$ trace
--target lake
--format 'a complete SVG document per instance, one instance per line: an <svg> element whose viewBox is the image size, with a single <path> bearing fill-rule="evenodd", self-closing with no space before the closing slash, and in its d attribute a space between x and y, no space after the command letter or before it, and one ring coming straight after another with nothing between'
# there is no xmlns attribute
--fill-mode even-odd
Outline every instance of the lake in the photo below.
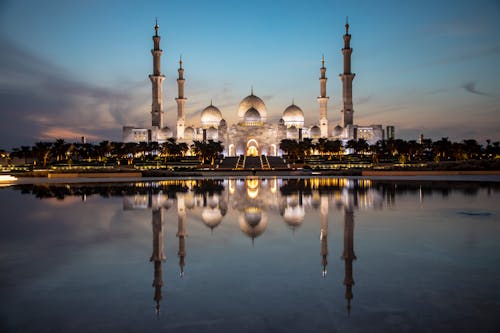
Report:
<svg viewBox="0 0 500 333"><path fill-rule="evenodd" d="M0 332L307 332L500 332L500 182L478 182L437 180L403 181L356 178L248 178L234 179L180 179L115 183L27 184L0 188L0 201L3 214L0 237Z"/></svg>

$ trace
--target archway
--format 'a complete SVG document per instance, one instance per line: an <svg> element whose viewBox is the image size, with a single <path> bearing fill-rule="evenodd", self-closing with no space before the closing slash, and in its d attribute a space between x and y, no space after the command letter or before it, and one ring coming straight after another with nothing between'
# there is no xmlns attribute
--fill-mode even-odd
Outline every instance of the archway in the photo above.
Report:
<svg viewBox="0 0 500 333"><path fill-rule="evenodd" d="M255 139L251 139L247 142L247 146L246 155L249 156L259 156L259 149L257 141Z"/></svg>
<svg viewBox="0 0 500 333"><path fill-rule="evenodd" d="M235 156L235 148L234 144L230 144L228 150L228 156Z"/></svg>

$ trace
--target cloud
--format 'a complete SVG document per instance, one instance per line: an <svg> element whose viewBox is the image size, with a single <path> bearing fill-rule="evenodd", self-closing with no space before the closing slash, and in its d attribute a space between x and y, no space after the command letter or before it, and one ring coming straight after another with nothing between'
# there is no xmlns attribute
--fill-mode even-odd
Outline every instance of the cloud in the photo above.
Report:
<svg viewBox="0 0 500 333"><path fill-rule="evenodd" d="M112 139L117 141L121 136L121 127L128 124L142 126L147 117L144 116L149 102L147 82L125 82L116 87L101 87L91 83L78 81L72 74L31 52L22 48L5 38L0 38L0 73L0 112L2 119L0 126L0 141L3 149L7 149L24 144L32 144L39 139L48 140L60 137L69 140L77 140L83 135L92 140Z"/></svg>
<svg viewBox="0 0 500 333"><path fill-rule="evenodd" d="M478 95L491 97L493 95L487 94L489 93L482 92L476 89L476 82L472 81L471 81L462 85L462 88L468 92Z"/></svg>

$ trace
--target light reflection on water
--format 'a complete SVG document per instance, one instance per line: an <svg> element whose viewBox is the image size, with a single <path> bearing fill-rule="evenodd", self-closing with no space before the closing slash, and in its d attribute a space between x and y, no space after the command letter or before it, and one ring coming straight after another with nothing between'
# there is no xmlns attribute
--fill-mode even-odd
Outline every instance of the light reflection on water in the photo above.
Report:
<svg viewBox="0 0 500 333"><path fill-rule="evenodd" d="M500 186L494 183L394 182L336 178L290 179L248 177L243 179L171 180L122 184L23 185L0 191L10 222L4 226L1 271L4 276L0 289L7 300L0 308L0 329L18 331L61 330L87 331L88 327L75 329L76 322L95 319L95 331L146 331L157 328L187 331L217 331L225 329L243 331L303 331L307 329L398 331L417 331L438 326L440 330L469 331L480 321L485 329L498 328L499 322L492 314L499 310L500 269L498 265L500 243L497 202ZM27 322L17 297L41 311ZM151 298L145 297L146 275L150 278ZM477 292L478 282L496 289ZM68 304L80 312L70 313L63 307ZM471 314L475 306L483 309L481 314ZM30 197L11 195L19 190ZM76 286L70 282L71 277L80 282ZM113 306L102 309L99 302ZM146 314L152 306L156 315ZM150 257L142 255L149 247ZM38 262L31 266L29 256ZM72 254L78 260L67 260Z"/></svg>

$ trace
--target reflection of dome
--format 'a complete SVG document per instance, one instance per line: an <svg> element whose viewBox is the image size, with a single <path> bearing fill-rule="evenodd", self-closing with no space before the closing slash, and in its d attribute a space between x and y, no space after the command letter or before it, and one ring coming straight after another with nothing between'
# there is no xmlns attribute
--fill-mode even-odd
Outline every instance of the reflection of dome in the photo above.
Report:
<svg viewBox="0 0 500 333"><path fill-rule="evenodd" d="M245 114L248 110L252 108L258 111L260 120L265 121L267 117L267 111L264 102L260 98L256 96L252 94L244 98L240 103L238 110L238 116L240 120L243 120Z"/></svg>
<svg viewBox="0 0 500 333"><path fill-rule="evenodd" d="M343 129L342 128L340 125L339 125L335 126L335 127L333 131L333 135L335 136L337 136L341 135Z"/></svg>
<svg viewBox="0 0 500 333"><path fill-rule="evenodd" d="M318 138L321 136L321 131L319 127L315 125L311 127L310 132L310 137L313 138L317 139Z"/></svg>
<svg viewBox="0 0 500 333"><path fill-rule="evenodd" d="M221 120L222 120L222 115L219 109L211 104L202 111L201 116L201 120L202 126L217 126L219 125Z"/></svg>
<svg viewBox="0 0 500 333"><path fill-rule="evenodd" d="M265 230L267 226L267 219L259 207L250 207L245 210L244 214L240 215L239 220L239 225L241 230L247 235L253 238L257 237L262 234Z"/></svg>
<svg viewBox="0 0 500 333"><path fill-rule="evenodd" d="M293 125L297 126L302 127L304 122L304 115L302 110L297 106L293 104L289 106L288 106L283 113L282 119L284 120L286 126L287 125Z"/></svg>
<svg viewBox="0 0 500 333"><path fill-rule="evenodd" d="M184 137L187 139L194 139L194 129L191 127L186 127L184 133Z"/></svg>
<svg viewBox="0 0 500 333"><path fill-rule="evenodd" d="M293 227L296 227L300 225L303 221L305 216L305 212L303 207L301 206L297 206L295 207L286 207L283 216L284 221L289 225Z"/></svg>
<svg viewBox="0 0 500 333"><path fill-rule="evenodd" d="M244 120L246 123L259 122L261 121L261 118L259 113L255 108L251 108L246 111L244 116Z"/></svg>
<svg viewBox="0 0 500 333"><path fill-rule="evenodd" d="M219 197L215 195L211 196L210 196L207 201L207 205L211 208L216 208L218 206L219 202Z"/></svg>
<svg viewBox="0 0 500 333"><path fill-rule="evenodd" d="M201 215L203 223L207 226L212 229L216 227L222 222L223 216L220 211L219 209L209 208L205 207L202 212L202 215Z"/></svg>
<svg viewBox="0 0 500 333"><path fill-rule="evenodd" d="M193 209L195 206L195 199L193 193L194 192L188 192L185 196L185 205L187 209Z"/></svg>

